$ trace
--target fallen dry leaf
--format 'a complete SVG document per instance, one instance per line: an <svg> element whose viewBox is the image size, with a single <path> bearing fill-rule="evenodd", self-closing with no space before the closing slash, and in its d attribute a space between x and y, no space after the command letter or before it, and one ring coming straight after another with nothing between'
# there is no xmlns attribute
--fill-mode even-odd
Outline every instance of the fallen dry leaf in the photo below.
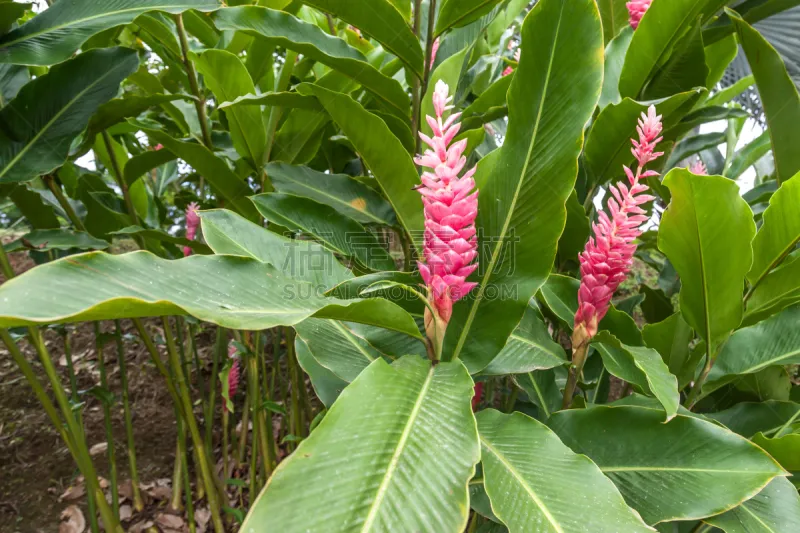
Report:
<svg viewBox="0 0 800 533"><path fill-rule="evenodd" d="M96 456L102 454L106 452L108 448L108 442L103 442L93 445L90 449L90 456Z"/></svg>
<svg viewBox="0 0 800 533"><path fill-rule="evenodd" d="M128 533L141 533L146 530L154 526L154 522L148 520L144 520L146 521L141 521L133 525L128 529Z"/></svg>
<svg viewBox="0 0 800 533"><path fill-rule="evenodd" d="M59 525L59 533L83 533L86 527L86 521L80 508L75 505L70 505L61 513L61 522Z"/></svg>
<svg viewBox="0 0 800 533"><path fill-rule="evenodd" d="M132 516L132 509L131 505L121 505L119 509L119 516L120 520L124 521L129 520Z"/></svg>
<svg viewBox="0 0 800 533"><path fill-rule="evenodd" d="M180 531L183 527L185 522L184 522L183 518L175 515L164 513L162 513L157 516L155 520L157 525L164 530L171 529Z"/></svg>
<svg viewBox="0 0 800 533"><path fill-rule="evenodd" d="M85 486L83 483L77 485L71 486L59 497L59 501L76 501L84 497L86 493Z"/></svg>

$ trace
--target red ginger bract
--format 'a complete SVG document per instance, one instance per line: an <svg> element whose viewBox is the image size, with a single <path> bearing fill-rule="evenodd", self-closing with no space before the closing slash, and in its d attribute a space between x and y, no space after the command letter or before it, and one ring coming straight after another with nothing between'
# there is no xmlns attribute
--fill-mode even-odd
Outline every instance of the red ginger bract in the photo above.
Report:
<svg viewBox="0 0 800 533"><path fill-rule="evenodd" d="M197 203L193 202L187 206L185 217L186 215L186 238L189 240L194 240L200 223L200 218L198 214L199 207ZM183 248L184 257L188 257L192 254L192 250L188 245Z"/></svg>
<svg viewBox="0 0 800 533"><path fill-rule="evenodd" d="M626 3L626 6L629 12L629 19L630 25L635 31L640 23L640 22L645 13L649 8L653 0L632 0Z"/></svg>
<svg viewBox="0 0 800 533"><path fill-rule="evenodd" d="M655 151L656 144L663 139L659 136L662 130L661 117L656 115L655 107L651 105L646 116L643 112L637 128L639 140L632 140L633 147L632 151L638 163L635 175L629 167L624 167L630 186L620 182L609 188L614 197L608 200L609 215L601 211L598 216L598 222L593 225L594 237L590 238L584 251L580 256L581 284L578 295L579 305L575 318L575 341L584 342L597 334L598 323L608 311L613 294L626 277L631 267L636 246L633 242L641 233L640 226L649 219L646 213L640 206L655 199L651 196L642 194L649 189L639 179L659 175L653 171L644 171L644 166L664 154Z"/></svg>
<svg viewBox="0 0 800 533"><path fill-rule="evenodd" d="M425 220L424 245L424 260L417 263L427 288L432 305L445 325L451 317L453 303L466 296L476 283L467 282L466 278L479 266L474 261L478 256L475 222L478 205L478 195L473 178L475 167L459 178L459 174L467 163L463 153L467 145L467 139L452 143L460 128L460 124L456 123L461 113L455 113L444 119L445 112L451 109L448 85L440 80L435 87L433 101L436 117L426 116L427 121L433 132L432 138L420 132L420 137L430 148L414 160L418 165L430 168L421 175L422 185L417 189L423 197Z"/></svg>

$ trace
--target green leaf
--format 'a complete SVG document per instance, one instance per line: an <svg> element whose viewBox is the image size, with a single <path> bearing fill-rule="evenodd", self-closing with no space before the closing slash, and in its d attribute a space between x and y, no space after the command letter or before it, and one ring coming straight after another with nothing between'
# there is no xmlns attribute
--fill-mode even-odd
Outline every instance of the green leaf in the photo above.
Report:
<svg viewBox="0 0 800 533"><path fill-rule="evenodd" d="M0 103L4 106L15 97L21 88L30 81L30 76L28 68L24 66L4 64L0 64Z"/></svg>
<svg viewBox="0 0 800 533"><path fill-rule="evenodd" d="M430 80L428 86L421 103L421 115L423 119L419 130L429 136L433 135L432 129L424 118L427 116L435 117L435 112L433 104L433 95L435 91L437 83L441 81L447 84L450 89L451 94L456 94L457 90L464 66L464 61L468 48L465 48L459 52L450 56L437 66L430 76Z"/></svg>
<svg viewBox="0 0 800 533"><path fill-rule="evenodd" d="M614 39L619 36L620 32L629 27L629 13L626 4L626 0L599 0L598 5L602 21L605 44L607 44Z"/></svg>
<svg viewBox="0 0 800 533"><path fill-rule="evenodd" d="M418 328L412 317L393 303L380 299L356 300L338 300L321 297L316 286L285 277L271 265L243 257L196 255L176 261L163 260L147 252L137 252L114 256L95 251L41 265L0 286L0 327L165 315L185 314L229 328L259 330L281 325L292 326L311 316L361 322L390 328L419 338ZM40 291L41 286L52 287L47 291Z"/></svg>
<svg viewBox="0 0 800 533"><path fill-rule="evenodd" d="M143 13L154 10L172 13L181 13L190 9L202 11L210 11L220 7L219 0L116 0L112 2L91 0L72 0L58 5L54 4L27 22L0 38L0 62L31 65L52 65L68 59L90 37L104 30L129 23ZM99 67L95 75L101 75L106 69Z"/></svg>
<svg viewBox="0 0 800 533"><path fill-rule="evenodd" d="M301 231L315 238L330 250L357 261L362 265L375 270L391 270L395 268L394 262L375 235L367 231L361 224L330 207L303 197L277 193L255 195L252 200L261 214L269 221L296 231Z"/></svg>
<svg viewBox="0 0 800 533"><path fill-rule="evenodd" d="M738 53L738 44L734 36L732 35L722 40L706 45L705 50L706 64L708 68L708 76L705 85L710 90L716 87L723 77L730 64Z"/></svg>
<svg viewBox="0 0 800 533"><path fill-rule="evenodd" d="M56 66L21 89L17 97L0 111L0 183L26 181L52 171L63 164L67 158L71 144L86 126L90 118L100 105L115 96L122 80L138 68L139 60L135 51L122 48L108 48L88 51L71 60Z"/></svg>
<svg viewBox="0 0 800 533"><path fill-rule="evenodd" d="M362 223L394 225L397 221L391 206L372 188L348 175L323 173L304 166L295 166L282 163L271 163L266 166L266 171L273 185L278 192L303 196L332 207L340 213Z"/></svg>
<svg viewBox="0 0 800 533"><path fill-rule="evenodd" d="M590 409L560 411L550 418L548 425L573 452L587 455L617 486L628 504L638 511L648 524L676 520L695 520L724 512L757 494L774 477L787 475L774 460L749 441L710 422L681 414L665 424L661 410L630 406L609 407L597 406Z"/></svg>
<svg viewBox="0 0 800 533"><path fill-rule="evenodd" d="M352 274L340 264L332 253L317 243L286 238L249 221L231 211L218 209L200 212L203 236L208 244L216 254L234 255L253 258L270 264L281 272L286 277L310 283L314 286L326 290L351 278Z"/></svg>
<svg viewBox="0 0 800 533"><path fill-rule="evenodd" d="M800 530L800 497L797 491L790 481L784 478L777 478L768 484L759 494L735 508L725 513L705 520L705 522L723 530L727 533L771 533L795 531Z"/></svg>
<svg viewBox="0 0 800 533"><path fill-rule="evenodd" d="M796 177L780 185L777 191L771 196L768 207L762 215L763 223L753 242L753 251L754 257L753 264L747 275L748 280L752 286L756 286L793 251L800 240L800 190L800 172Z"/></svg>
<svg viewBox="0 0 800 533"><path fill-rule="evenodd" d="M685 169L674 169L664 179L664 183L670 190L673 199L662 217L658 237L658 248L668 257L680 276L682 284L680 296L681 311L685 319L709 345L709 352L712 357L717 353L718 347L741 322L743 313L742 294L745 276L753 260L751 242L755 234L755 225L750 208L740 196L737 183L718 176L697 176Z"/></svg>
<svg viewBox="0 0 800 533"><path fill-rule="evenodd" d="M473 22L491 11L501 0L443 0L439 7L434 34L437 37L452 27L461 27Z"/></svg>
<svg viewBox="0 0 800 533"><path fill-rule="evenodd" d="M727 140L726 132L713 132L711 133L695 135L684 139L675 146L667 161L665 168L670 169L677 166L680 162L692 156L705 150L714 148L721 144L725 144Z"/></svg>
<svg viewBox="0 0 800 533"><path fill-rule="evenodd" d="M769 132L766 131L733 155L730 166L725 175L729 178L734 180L738 178L771 150Z"/></svg>
<svg viewBox="0 0 800 533"><path fill-rule="evenodd" d="M255 86L243 62L235 55L224 50L208 50L195 57L194 63L199 73L204 76L204 81L219 102L227 102L255 92ZM265 158L264 152L267 140L266 130L260 109L244 106L224 110L233 144L237 152L250 163L251 167L259 174Z"/></svg>
<svg viewBox="0 0 800 533"><path fill-rule="evenodd" d="M729 102L753 85L755 80L753 75L749 75L739 80L731 86L717 92L706 101L706 105L712 106L721 105Z"/></svg>
<svg viewBox="0 0 800 533"><path fill-rule="evenodd" d="M555 0L542 0L531 9L522 27L522 57L508 93L509 113L508 131L503 146L491 156L481 160L476 178L481 198L476 224L480 236L480 284L471 297L456 305L444 341L443 357L447 359L460 357L471 371L481 370L499 353L532 298L549 275L557 252L557 244L566 220L566 202L575 185L584 127L596 106L602 83L602 27L594 0L577 0L566 3ZM570 101L569 113L563 112L562 103Z"/></svg>
<svg viewBox="0 0 800 533"><path fill-rule="evenodd" d="M529 306L524 315L521 322L511 334L505 346L501 351L481 373L485 375L525 374L535 370L548 369L566 364L567 360L565 351L559 344L553 341L543 320L536 306Z"/></svg>
<svg viewBox="0 0 800 533"><path fill-rule="evenodd" d="M46 229L42 230L35 230L3 246L6 252L13 252L34 249L39 251L81 249L102 250L110 246L108 242L94 237L84 232L67 229Z"/></svg>
<svg viewBox="0 0 800 533"><path fill-rule="evenodd" d="M631 138L636 138L637 121L642 113L646 112L649 104L654 104L658 113L662 115L665 127L669 128L681 119L695 100L701 95L702 91L688 91L652 103L642 103L626 98L618 104L610 104L604 108L594 122L586 140L584 155L585 156L587 177L592 184L603 185L611 181L616 181L624 176L622 165L631 165L634 160L631 150Z"/></svg>
<svg viewBox="0 0 800 533"><path fill-rule="evenodd" d="M295 92L269 92L261 94L248 94L238 97L232 101L224 102L219 105L219 109L226 109L231 107L264 105L268 106L317 110L323 110L317 99L311 96L305 96Z"/></svg>
<svg viewBox="0 0 800 533"><path fill-rule="evenodd" d="M358 298L366 290L371 289L371 294L393 301L414 315L421 319L424 311L424 304L418 297L395 284L400 284L421 289L424 285L419 272L395 272L378 272L357 277L344 281L329 290L326 294L333 297L344 299ZM375 285L387 282L391 283L386 288L378 289Z"/></svg>
<svg viewBox="0 0 800 533"><path fill-rule="evenodd" d="M800 306L793 306L770 318L753 326L740 329L733 334L722 349L708 377L706 388L710 391L734 380L740 375L756 373L771 366L781 366L800 363L800 330L797 326L800 319Z"/></svg>
<svg viewBox="0 0 800 533"><path fill-rule="evenodd" d="M692 112L685 116L683 120L667 132L666 136L672 138L678 138L704 124L717 121L738 118L747 118L751 115L745 110L733 107L715 106L706 106Z"/></svg>
<svg viewBox="0 0 800 533"><path fill-rule="evenodd" d="M674 308L670 299L666 295L662 289L653 289L642 283L639 288L640 294L644 295L645 299L641 304L641 309L647 322L651 324L665 320L674 314Z"/></svg>
<svg viewBox="0 0 800 533"><path fill-rule="evenodd" d="M402 341L393 343L402 346L400 353L392 349L386 350L386 345L392 345L386 337L387 333L395 337L401 334L387 332L379 329L340 321L309 318L294 327L298 336L303 339L316 361L344 381L351 382L374 360L382 357L392 360L411 353L426 355L425 345L415 339L408 338L414 348L408 349L409 343ZM380 339L385 345L374 346L371 341L376 338Z"/></svg>
<svg viewBox="0 0 800 533"><path fill-rule="evenodd" d="M135 118L152 107L177 100L191 100L191 96L180 94L163 94L157 93L149 95L124 94L122 98L115 98L101 105L90 119L87 134L87 138L93 139L104 130L109 128L129 118Z"/></svg>
<svg viewBox="0 0 800 533"><path fill-rule="evenodd" d="M330 408L338 397L348 384L347 382L339 378L329 370L318 363L312 354L305 342L298 337L295 342L295 349L298 362L304 371L308 374L315 392L326 408Z"/></svg>
<svg viewBox="0 0 800 533"><path fill-rule="evenodd" d="M10 185L11 191L8 195L33 229L58 229L60 224L53 206L45 202L43 197L39 192L32 190L25 184Z"/></svg>
<svg viewBox="0 0 800 533"><path fill-rule="evenodd" d="M605 59L604 64L604 75L603 86L599 103L598 104L601 110L609 104L619 104L621 100L619 89L619 78L624 64L624 60L629 46L633 36L633 29L629 26L625 26L627 27L609 43L607 44L604 55ZM602 11L603 2L608 3L617 2L621 0L601 0L600 6ZM628 12L623 6L623 11Z"/></svg>
<svg viewBox="0 0 800 533"><path fill-rule="evenodd" d="M384 194L393 207L398 219L415 246L417 252L421 253L424 227L423 208L420 194L414 189L420 182L418 173L413 161L399 140L391 132L383 120L366 110L357 102L347 95L331 91L313 84L310 88L362 157L374 175Z"/></svg>
<svg viewBox="0 0 800 533"><path fill-rule="evenodd" d="M745 22L732 11L726 10L733 22L753 73L765 113L775 161L776 177L779 184L789 179L800 171L800 152L796 149L800 142L800 95L797 88L787 72L781 56L769 42L756 30Z"/></svg>
<svg viewBox="0 0 800 533"><path fill-rule="evenodd" d="M621 75L619 89L623 97L636 98L662 65L667 62L674 49L687 38L687 30L701 18L705 22L725 4L727 0L673 0L669 2L656 2L648 9L632 39ZM703 79L701 85L705 85L705 73Z"/></svg>
<svg viewBox="0 0 800 533"><path fill-rule="evenodd" d="M210 248L201 242L194 240L190 240L184 237L178 237L171 235L165 231L154 229L146 229L139 226L129 226L109 233L116 236L141 236L147 239L152 239L177 245L190 247L195 253L206 254L212 253Z"/></svg>
<svg viewBox="0 0 800 533"><path fill-rule="evenodd" d="M754 290L747 301L746 312L743 324L748 325L753 324L770 316L795 303L800 302L800 252L794 252L784 261L782 265L771 272L763 280Z"/></svg>
<svg viewBox="0 0 800 533"><path fill-rule="evenodd" d="M721 423L734 432L748 438L759 432L773 434L793 418L800 409L800 404L784 401L768 401L766 402L743 402L723 411L715 413L709 413L705 416Z"/></svg>
<svg viewBox="0 0 800 533"><path fill-rule="evenodd" d="M377 359L343 392L320 424L289 458L282 462L259 497L254 502L242 528L246 531L278 531L289 533L312 531L434 531L444 533L458 533L466 527L469 507L466 487L480 457L477 430L470 406L473 383L463 365L457 362L436 365L416 356L407 356L391 365ZM325 483L312 483L312 479L326 479Z"/></svg>
<svg viewBox="0 0 800 533"><path fill-rule="evenodd" d="M382 44L385 49L396 56L411 68L412 72L419 77L423 75L424 61L423 52L418 40L398 10L386 0L304 0L305 4L315 7L330 14L356 27Z"/></svg>
<svg viewBox="0 0 800 533"><path fill-rule="evenodd" d="M591 229L591 224L582 204L578 201L577 192L573 190L566 202L567 215L565 227L558 244L558 255L559 265L567 261L572 261L578 264L578 256L583 250L589 237Z"/></svg>
<svg viewBox="0 0 800 533"><path fill-rule="evenodd" d="M653 72L650 80L644 87L642 91L642 98L651 99L666 97L676 93L690 90L695 87L702 87L706 85L709 72L706 62L705 49L702 39L700 19L696 19L677 43L671 52L668 61ZM647 31L646 27L643 31Z"/></svg>
<svg viewBox="0 0 800 533"><path fill-rule="evenodd" d="M253 194L248 184L229 168L226 162L217 156L203 145L192 142L179 141L162 131L145 128L140 128L151 140L161 144L168 150L186 162L205 178L210 185L239 213L251 220L258 220L259 216L254 206L247 197Z"/></svg>
<svg viewBox="0 0 800 533"><path fill-rule="evenodd" d="M136 182L137 179L146 173L150 172L159 167L175 160L178 157L170 151L171 150L147 150L130 158L125 165L123 172L125 181L129 186Z"/></svg>
<svg viewBox="0 0 800 533"><path fill-rule="evenodd" d="M511 532L549 531L562 533L605 532L652 532L637 513L628 507L616 487L587 457L573 453L549 428L522 413L508 415L489 409L476 414L481 445L485 488L496 516L506 524ZM580 512L576 512L575 501L582 501Z"/></svg>
<svg viewBox="0 0 800 533"><path fill-rule="evenodd" d="M0 35L7 33L11 27L17 20L23 16L26 11L30 10L33 4L29 3L17 3L10 0L3 0L0 4Z"/></svg>
<svg viewBox="0 0 800 533"><path fill-rule="evenodd" d="M612 374L623 380L638 386L647 393L656 397L664 408L667 422L675 416L678 410L680 400L677 378L671 373L658 352L650 348L638 346L628 346L619 342L615 337L607 332L600 332L593 340L593 344L598 350L602 356L605 368Z"/></svg>
<svg viewBox="0 0 800 533"><path fill-rule="evenodd" d="M315 25L303 21L287 13L256 6L242 6L220 10L213 14L213 19L217 27L223 30L241 31L261 39L265 39L278 46L289 48L307 57L333 68L355 80L369 90L391 111L401 117L407 117L409 113L409 99L399 82L381 73L367 61L366 57L343 40L329 35ZM372 8L366 11L374 12Z"/></svg>
<svg viewBox="0 0 800 533"><path fill-rule="evenodd" d="M785 470L793 472L800 471L800 433L795 432L783 435L777 434L771 438L766 437L763 433L757 433L751 440L763 449L782 465Z"/></svg>
<svg viewBox="0 0 800 533"><path fill-rule="evenodd" d="M546 421L552 413L558 411L561 407L563 398L563 394L556 381L555 371L553 369L530 372L513 376L514 381L527 395L529 400L537 407L538 413L537 418L542 421Z"/></svg>
<svg viewBox="0 0 800 533"><path fill-rule="evenodd" d="M694 378L695 367L691 365L689 344L692 339L692 331L679 312L660 322L645 325L642 332L645 343L648 347L655 349L661 356L670 373L678 377L678 384L679 390Z"/></svg>
<svg viewBox="0 0 800 533"><path fill-rule="evenodd" d="M481 117L487 115L494 114L497 110L501 110L501 116L505 116L508 112L506 104L508 90L514 76L513 73L507 76L503 76L493 83L468 106L464 110L462 116L462 123L464 128L477 127L472 125L474 116L479 120L481 125L485 122Z"/></svg>

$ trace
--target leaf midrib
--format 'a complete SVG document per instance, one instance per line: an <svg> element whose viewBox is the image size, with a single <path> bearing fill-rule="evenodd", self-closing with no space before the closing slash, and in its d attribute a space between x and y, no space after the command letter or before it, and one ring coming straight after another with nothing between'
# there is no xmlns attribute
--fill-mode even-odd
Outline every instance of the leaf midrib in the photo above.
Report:
<svg viewBox="0 0 800 533"><path fill-rule="evenodd" d="M18 162L40 139L45 133L49 131L62 115L74 106L89 92L99 84L117 72L121 68L125 68L125 59L118 61L115 67L113 67L100 77L86 87L71 99L48 121L13 159L6 166L0 174L1 180L8 170L13 168Z"/></svg>
<svg viewBox="0 0 800 533"><path fill-rule="evenodd" d="M542 344L538 344L531 340L520 336L514 333L510 334L510 338L529 345L540 350L548 355L550 355L562 361L564 359L554 351L545 347Z"/></svg>
<svg viewBox="0 0 800 533"><path fill-rule="evenodd" d="M492 253L491 259L486 271L479 285L478 293L473 303L453 354L452 359L458 358L463 347L478 309L483 299L483 295L489 279L493 273L497 261L514 212L530 161L530 158L537 141L538 132L551 77L560 30L564 16L564 3L562 3L556 27L546 74L545 82L539 104L536 122L526 157L513 198L496 245Z"/></svg>
<svg viewBox="0 0 800 533"><path fill-rule="evenodd" d="M203 7L196 5L185 3L176 5L177 4L143 7L136 7L106 12L96 15L70 21L66 23L48 27L42 30L25 35L15 40L1 43L6 48L33 38L66 28L73 26L91 22L103 18L116 16L121 14L132 13L139 11L143 13L149 11L167 10L176 8L197 9ZM209 8L211 4L209 1ZM220 7L217 3L217 7Z"/></svg>
<svg viewBox="0 0 800 533"><path fill-rule="evenodd" d="M407 442L414 425L421 409L424 399L427 394L433 379L436 367L432 365L428 371L428 375L423 383L405 426L401 434L394 452L387 467L386 472L377 490L375 498L371 504L369 512L361 529L361 533L367 533L371 528L378 514L378 511L382 503Z"/></svg>
<svg viewBox="0 0 800 533"><path fill-rule="evenodd" d="M504 456L486 440L483 434L479 434L482 446L492 453L518 483L526 492L534 503L541 511L544 516L553 527L557 533L564 533L564 531L544 503L539 497L534 490L516 469L513 465L506 460Z"/></svg>
<svg viewBox="0 0 800 533"><path fill-rule="evenodd" d="M605 466L597 465L603 473L626 472L656 472L660 471L669 472L686 472L709 473L736 474L761 475L775 475L775 472L766 472L751 470L734 470L724 469L702 468L678 467L646 466Z"/></svg>
<svg viewBox="0 0 800 533"><path fill-rule="evenodd" d="M792 351L784 353L777 357L774 357L753 366L745 368L740 371L736 371L735 374L749 374L754 373L763 369L769 366L773 366L778 362L784 359L790 358L795 356L800 355L800 348Z"/></svg>
<svg viewBox="0 0 800 533"><path fill-rule="evenodd" d="M359 209L353 206L349 203L338 197L328 193L321 189L315 188L299 180L294 179L285 174L281 177L301 187L317 193L327 198L336 203L340 204L361 214L380 224L388 224L388 222L379 218L368 211Z"/></svg>

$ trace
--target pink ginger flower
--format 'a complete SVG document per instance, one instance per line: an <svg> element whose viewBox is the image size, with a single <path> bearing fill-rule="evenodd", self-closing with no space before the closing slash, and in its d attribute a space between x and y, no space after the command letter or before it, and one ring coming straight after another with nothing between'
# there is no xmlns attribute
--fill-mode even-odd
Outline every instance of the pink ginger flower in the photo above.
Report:
<svg viewBox="0 0 800 533"><path fill-rule="evenodd" d="M441 43L440 42L440 38L436 38L432 45L431 56L429 67L429 69L433 69L438 51Z"/></svg>
<svg viewBox="0 0 800 533"><path fill-rule="evenodd" d="M573 346L587 341L597 333L599 323L608 311L613 294L625 279L631 267L636 246L633 242L641 233L640 226L649 219L646 213L640 206L655 198L643 193L649 189L640 179L659 175L654 171L644 171L644 166L664 154L653 150L663 138L659 136L662 130L661 116L656 116L655 106L650 106L646 115L642 113L637 129L639 140L632 139L633 153L638 163L636 174L625 165L624 169L629 182L627 187L622 181L609 188L614 197L608 200L609 216L601 211L598 216L598 222L593 225L594 237L590 239L580 257L581 283L578 295L579 305L574 324Z"/></svg>
<svg viewBox="0 0 800 533"><path fill-rule="evenodd" d="M186 215L186 238L190 240L195 240L198 227L200 223L200 219L198 212L199 207L197 203L193 202L187 206L185 217ZM189 257L192 253L190 246L185 246L183 250L184 257Z"/></svg>
<svg viewBox="0 0 800 533"><path fill-rule="evenodd" d="M502 75L504 77L510 75L514 70L513 66L508 66L503 70ZM521 48L516 50L513 56L515 61L519 63L521 55Z"/></svg>
<svg viewBox="0 0 800 533"><path fill-rule="evenodd" d="M427 121L433 132L432 138L420 132L420 138L431 148L415 159L416 164L431 169L421 174L422 185L417 188L423 197L425 220L424 247L424 260L418 263L421 275L427 287L432 306L445 326L451 317L453 303L466 296L476 284L465 280L479 266L474 261L478 256L475 222L478 206L478 195L473 177L476 169L471 169L459 178L459 174L467 162L463 153L467 145L467 139L451 143L461 128L457 121L461 113L453 113L445 120L444 113L452 108L448 85L441 80L436 83L433 100L436 117L426 116Z"/></svg>
<svg viewBox="0 0 800 533"><path fill-rule="evenodd" d="M626 3L629 13L629 19L630 25L635 31L640 23L640 22L645 13L649 8L653 0L632 0Z"/></svg>
<svg viewBox="0 0 800 533"><path fill-rule="evenodd" d="M241 370L239 364L239 360L235 357L237 353L237 349L235 345L231 343L229 346L228 355L231 360L232 358L232 365L228 374L228 399L232 399L237 393L241 378Z"/></svg>
<svg viewBox="0 0 800 533"><path fill-rule="evenodd" d="M159 143L152 148L156 151L159 151L163 149L163 145Z"/></svg>
<svg viewBox="0 0 800 533"><path fill-rule="evenodd" d="M702 160L698 159L698 161L691 165L690 170L693 174L698 175L708 175L708 171L706 166Z"/></svg>

